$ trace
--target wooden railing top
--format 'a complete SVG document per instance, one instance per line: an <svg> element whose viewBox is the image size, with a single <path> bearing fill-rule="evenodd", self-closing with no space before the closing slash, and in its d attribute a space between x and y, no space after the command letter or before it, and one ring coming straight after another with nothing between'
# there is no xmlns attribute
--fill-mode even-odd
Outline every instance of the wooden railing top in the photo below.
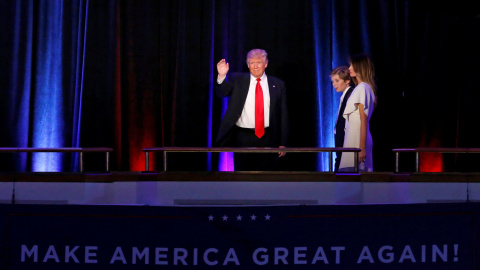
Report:
<svg viewBox="0 0 480 270"><path fill-rule="evenodd" d="M153 147L141 149L144 152L158 152L162 151L173 152L253 152L289 152L333 152L337 151L350 152L360 152L361 150L357 148L326 148L304 147L299 147L277 148L263 147L259 148L255 147L240 148L232 147Z"/></svg>
<svg viewBox="0 0 480 270"><path fill-rule="evenodd" d="M45 148L23 147L0 147L0 152L63 152L67 153L80 152L113 152L113 148L99 147L95 147L77 148L73 147L53 148Z"/></svg>
<svg viewBox="0 0 480 270"><path fill-rule="evenodd" d="M480 153L480 148L435 148L422 147L418 148L399 148L391 150L394 152L426 152L447 153Z"/></svg>

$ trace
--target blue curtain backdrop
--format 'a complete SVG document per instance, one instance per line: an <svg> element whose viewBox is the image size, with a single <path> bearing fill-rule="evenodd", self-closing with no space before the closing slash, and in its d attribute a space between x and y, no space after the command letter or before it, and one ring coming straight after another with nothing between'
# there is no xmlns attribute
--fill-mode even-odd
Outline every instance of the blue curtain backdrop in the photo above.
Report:
<svg viewBox="0 0 480 270"><path fill-rule="evenodd" d="M435 146L452 147L478 147L478 140L473 132L473 109L479 96L474 78L478 75L479 13L478 5L467 2L439 3L435 1L379 0L228 1L208 0L201 1L63 0L6 0L0 2L0 147L83 147L102 146L114 148L112 169L117 170L143 170L145 160L141 148L157 146L212 146L227 101L216 97L213 90L216 78L216 63L224 57L229 62L231 71L247 71L245 55L251 48L263 48L270 54L267 73L284 79L287 83L291 128L290 147L333 147L333 131L340 95L332 89L328 75L334 67L347 64L348 55L365 51L371 55L376 66L378 91L378 105L370 123L374 142L374 165L376 171L393 171L393 147ZM0 171L59 171L78 170L76 155L47 153L31 155L1 153ZM180 170L232 170L232 155L173 155L170 168ZM289 154L282 161L285 170L325 170L329 167L327 155ZM427 157L426 164L438 164L443 169L473 170L475 162L461 156ZM86 169L102 169L103 157L92 156ZM162 161L159 157L151 160L153 168Z"/></svg>
<svg viewBox="0 0 480 270"><path fill-rule="evenodd" d="M81 90L83 70L83 47L85 23L86 1L1 1L2 23L2 88L2 146L15 147L51 147L79 146L78 135L80 130ZM75 155L70 165L71 156L54 153L35 153L28 160L26 154L9 155L5 160L5 168L10 170L61 171L75 164Z"/></svg>

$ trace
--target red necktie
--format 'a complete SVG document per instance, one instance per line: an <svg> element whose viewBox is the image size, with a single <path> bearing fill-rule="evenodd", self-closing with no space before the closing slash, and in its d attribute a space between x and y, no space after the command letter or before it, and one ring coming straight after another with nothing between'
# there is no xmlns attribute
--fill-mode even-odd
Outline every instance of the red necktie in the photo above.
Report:
<svg viewBox="0 0 480 270"><path fill-rule="evenodd" d="M260 84L260 78L256 78L257 81L255 93L255 135L259 138L261 138L264 134L264 108L263 93L262 88Z"/></svg>

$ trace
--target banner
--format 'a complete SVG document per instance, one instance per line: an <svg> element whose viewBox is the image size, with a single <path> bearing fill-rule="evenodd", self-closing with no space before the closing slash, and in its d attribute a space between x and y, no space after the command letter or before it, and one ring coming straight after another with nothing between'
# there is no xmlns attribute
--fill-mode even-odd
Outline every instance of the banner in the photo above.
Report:
<svg viewBox="0 0 480 270"><path fill-rule="evenodd" d="M46 205L0 205L1 220L0 225L0 269L213 269L354 269L358 270L395 269L423 270L428 269L478 269L476 259L479 255L477 247L479 239L477 218L480 207L477 203L456 204L372 205L326 206L188 207L112 206Z"/></svg>

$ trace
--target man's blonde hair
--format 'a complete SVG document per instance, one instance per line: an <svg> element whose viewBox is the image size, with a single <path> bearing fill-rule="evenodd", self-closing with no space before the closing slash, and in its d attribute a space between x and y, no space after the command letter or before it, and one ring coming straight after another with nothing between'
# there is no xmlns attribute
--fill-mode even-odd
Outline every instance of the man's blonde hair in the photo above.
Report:
<svg viewBox="0 0 480 270"><path fill-rule="evenodd" d="M261 49L252 49L247 53L247 57L246 61L248 65L248 59L255 58L263 58L265 61L265 63L268 63L267 52L265 50Z"/></svg>

